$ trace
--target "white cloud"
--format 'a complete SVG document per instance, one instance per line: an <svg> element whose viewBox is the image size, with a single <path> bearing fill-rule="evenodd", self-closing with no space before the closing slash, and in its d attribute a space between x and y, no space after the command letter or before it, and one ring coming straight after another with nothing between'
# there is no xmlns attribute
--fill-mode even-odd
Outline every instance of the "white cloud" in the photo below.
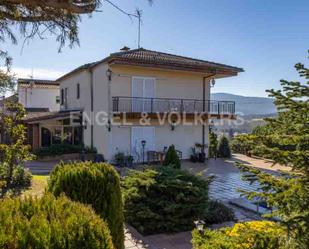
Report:
<svg viewBox="0 0 309 249"><path fill-rule="evenodd" d="M11 70L13 74L14 74L16 78L30 78L32 75L34 79L47 79L52 80L56 79L65 74L65 72L49 69L38 68L34 68L16 67L12 67ZM0 69L5 69L3 68L2 68Z"/></svg>

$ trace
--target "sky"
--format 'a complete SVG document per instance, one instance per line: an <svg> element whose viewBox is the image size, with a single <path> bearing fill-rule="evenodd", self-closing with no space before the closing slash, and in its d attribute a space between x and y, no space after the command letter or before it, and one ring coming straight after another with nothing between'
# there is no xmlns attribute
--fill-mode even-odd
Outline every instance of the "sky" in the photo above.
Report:
<svg viewBox="0 0 309 249"><path fill-rule="evenodd" d="M143 21L141 33L141 46L147 49L165 52L202 59L244 68L244 72L235 77L217 80L212 92L223 92L248 96L267 96L266 89L280 89L280 79L295 80L299 79L293 65L299 62L306 63L309 49L309 1L305 0L186 0L154 0L151 6L147 0L114 0L120 7L129 12L134 12L137 7L143 10ZM28 77L54 79L83 64L99 60L113 52L117 52L125 45L131 48L137 48L137 21L130 19L102 0L101 12L94 13L91 18L83 16L79 28L80 45L73 48L65 47L58 53L58 44L53 36L42 40L37 38L29 41L23 46L23 39L19 37L19 44L13 45L8 43L0 44L13 58L13 70L18 77Z"/></svg>

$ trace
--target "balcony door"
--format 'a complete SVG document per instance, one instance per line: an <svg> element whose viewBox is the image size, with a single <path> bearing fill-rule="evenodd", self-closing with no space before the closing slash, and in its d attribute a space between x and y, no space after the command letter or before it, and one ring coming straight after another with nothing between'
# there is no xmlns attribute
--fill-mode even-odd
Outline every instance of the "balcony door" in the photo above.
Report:
<svg viewBox="0 0 309 249"><path fill-rule="evenodd" d="M131 154L134 158L135 163L136 162L146 162L147 160L147 151L151 151L155 150L155 128L153 127L137 126L131 128ZM141 141L144 141L144 149L143 146L143 142Z"/></svg>
<svg viewBox="0 0 309 249"><path fill-rule="evenodd" d="M132 112L151 112L152 103L152 99L150 99L155 97L155 82L156 84L155 78L145 77L133 77L132 80L132 98L133 96L132 103Z"/></svg>

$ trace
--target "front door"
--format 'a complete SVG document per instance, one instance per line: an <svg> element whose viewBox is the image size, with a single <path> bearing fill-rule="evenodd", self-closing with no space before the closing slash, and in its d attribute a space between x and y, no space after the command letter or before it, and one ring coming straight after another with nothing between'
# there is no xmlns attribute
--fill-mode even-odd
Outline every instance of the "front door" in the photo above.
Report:
<svg viewBox="0 0 309 249"><path fill-rule="evenodd" d="M131 130L131 153L134 158L135 163L136 162L147 162L147 151L154 150L155 150L155 128L153 127L144 127L140 126L142 127L132 127Z"/></svg>
<svg viewBox="0 0 309 249"><path fill-rule="evenodd" d="M132 105L132 111L135 112L151 112L152 102L152 98L156 97L155 96L155 78L136 77L132 77L132 98L133 96Z"/></svg>

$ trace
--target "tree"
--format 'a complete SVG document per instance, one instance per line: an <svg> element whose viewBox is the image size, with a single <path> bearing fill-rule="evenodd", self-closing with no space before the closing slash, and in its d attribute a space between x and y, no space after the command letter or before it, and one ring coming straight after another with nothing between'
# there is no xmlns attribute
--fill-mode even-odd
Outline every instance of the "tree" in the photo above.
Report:
<svg viewBox="0 0 309 249"><path fill-rule="evenodd" d="M209 134L209 158L217 158L217 148L218 144L217 135L212 131L210 131Z"/></svg>
<svg viewBox="0 0 309 249"><path fill-rule="evenodd" d="M3 129L5 133L9 138L9 144L0 144L1 164L0 163L1 171L0 178L2 191L1 195L4 195L7 191L12 190L17 187L24 187L30 184L31 178L31 174L25 171L24 166L25 161L33 159L30 153L30 146L25 144L26 136L26 127L21 123L25 115L25 110L20 103L5 102L5 110L1 114L1 121L3 124Z"/></svg>
<svg viewBox="0 0 309 249"><path fill-rule="evenodd" d="M229 141L227 137L223 135L223 137L222 135L219 141L218 150L218 156L224 158L229 158L231 157L231 153L229 143Z"/></svg>
<svg viewBox="0 0 309 249"><path fill-rule="evenodd" d="M244 175L246 180L251 181L259 180L262 192L243 192L250 198L256 197L264 199L268 204L274 208L273 216L279 217L283 225L287 227L290 238L295 239L297 244L295 248L308 248L309 242L309 138L309 70L302 64L296 64L296 69L305 82L291 81L281 80L282 90L268 90L269 95L274 98L278 111L278 116L274 118L270 118L266 119L267 125L267 129L263 129L263 132L257 132L253 139L256 144L255 150L264 156L272 159L276 163L287 165L292 167L293 173L288 175L284 174L277 176L265 173L259 170L250 168L243 165L238 165L246 174Z"/></svg>
<svg viewBox="0 0 309 249"><path fill-rule="evenodd" d="M180 169L181 167L181 163L178 155L174 145L170 145L172 146L169 146L168 150L167 150L163 164L165 166L171 166L176 169Z"/></svg>
<svg viewBox="0 0 309 249"><path fill-rule="evenodd" d="M59 52L66 42L69 42L69 48L79 44L78 33L78 25L81 20L81 15L86 14L90 15L94 12L99 10L102 0L63 0L47 0L43 1L39 0L5 0L0 2L0 42L5 42L8 40L17 45L17 39L14 31L16 31L27 40L37 37L43 39L47 34L56 37L56 41L60 43ZM12 90L14 86L14 80L10 73L11 58L6 51L0 50L0 59L4 59L4 63L7 69L8 70L0 70L0 91L7 90ZM103 0L104 1L123 13L131 17L136 15L128 13L110 0ZM150 4L153 1L148 0Z"/></svg>

